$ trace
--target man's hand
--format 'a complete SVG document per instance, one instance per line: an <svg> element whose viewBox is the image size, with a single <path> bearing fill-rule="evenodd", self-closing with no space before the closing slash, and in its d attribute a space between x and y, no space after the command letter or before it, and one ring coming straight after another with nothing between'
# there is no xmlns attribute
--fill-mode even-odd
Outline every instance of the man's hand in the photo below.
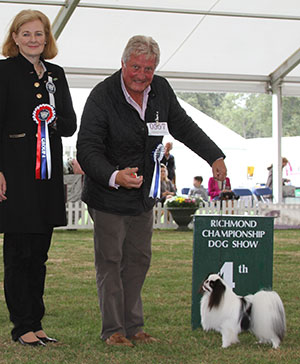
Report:
<svg viewBox="0 0 300 364"><path fill-rule="evenodd" d="M137 176L138 167L134 168L127 168L119 171L116 176L115 183L125 188L129 189L136 188L140 188L143 182L143 176Z"/></svg>
<svg viewBox="0 0 300 364"><path fill-rule="evenodd" d="M213 176L214 178L220 181L222 181L226 178L227 174L227 169L223 159L218 159L212 164L212 168Z"/></svg>
<svg viewBox="0 0 300 364"><path fill-rule="evenodd" d="M6 181L4 176L2 172L0 172L0 202L5 201L3 200L7 200L7 197L5 196L6 192Z"/></svg>

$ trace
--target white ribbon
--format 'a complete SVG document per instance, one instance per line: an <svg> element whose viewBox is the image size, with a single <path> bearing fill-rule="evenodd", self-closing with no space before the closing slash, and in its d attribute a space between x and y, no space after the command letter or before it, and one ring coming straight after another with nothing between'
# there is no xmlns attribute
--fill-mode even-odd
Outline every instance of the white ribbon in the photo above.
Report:
<svg viewBox="0 0 300 364"><path fill-rule="evenodd" d="M45 132L46 136L46 155L47 163L48 179L52 178L51 177L51 152L50 143L49 134L48 125L46 122L46 128Z"/></svg>
<svg viewBox="0 0 300 364"><path fill-rule="evenodd" d="M159 144L153 153L153 158L155 163L154 168L152 181L150 190L149 197L154 198L160 198L161 192L161 188L160 173L161 169L160 162L162 159L164 155L164 148L163 144Z"/></svg>

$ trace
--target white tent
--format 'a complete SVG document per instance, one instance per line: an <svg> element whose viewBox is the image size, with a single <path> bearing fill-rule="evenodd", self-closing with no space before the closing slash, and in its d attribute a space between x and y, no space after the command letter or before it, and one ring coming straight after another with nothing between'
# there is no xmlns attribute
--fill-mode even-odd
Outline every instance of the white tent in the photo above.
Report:
<svg viewBox="0 0 300 364"><path fill-rule="evenodd" d="M272 138L260 138L246 139L231 130L205 114L183 101L179 100L181 104L186 111L206 134L211 137L224 152L226 156L226 163L228 170L228 176L230 177L232 188L245 187L251 188L258 184L266 183L268 174L267 168L272 164L273 158L273 151ZM193 177L200 174L204 179L203 184L207 188L208 179L211 175L211 169L208 164L185 146L171 137L165 137L164 142L173 141L173 148L172 153L175 157L176 163L176 177L179 194L183 187L192 187ZM299 149L300 137L286 137L282 138L282 154L289 160L289 164L282 172L281 176L290 179L292 185L296 186L300 186L300 162L298 156L294 151ZM254 167L254 173L252 177L248 178L248 167Z"/></svg>
<svg viewBox="0 0 300 364"><path fill-rule="evenodd" d="M160 44L162 56L158 71L167 76L173 83L176 89L211 91L212 90L266 92L278 78L282 78L284 94L300 94L300 71L299 60L300 8L298 0L184 0L116 0L65 0L15 0L0 0L0 44L3 39L9 23L16 13L23 9L30 8L38 9L46 13L53 24L53 28L57 37L60 53L54 61L65 67L71 82L71 86L91 87L100 78L119 68L121 53L129 37L135 34L144 34L153 36Z"/></svg>
<svg viewBox="0 0 300 364"><path fill-rule="evenodd" d="M8 28L8 24L15 14L23 9L30 8L39 9L48 15L53 25L60 52L54 61L65 67L71 87L92 87L99 81L119 67L121 54L128 39L135 34L151 35L160 45L162 54L158 72L167 77L176 90L263 92L273 92L273 123L274 193L276 198L280 200L281 128L281 94L300 96L300 52L299 45L300 23L300 11L299 0L188 0L182 1L176 0L159 0L95 0L0 0L0 44Z"/></svg>
<svg viewBox="0 0 300 364"><path fill-rule="evenodd" d="M247 167L246 163L247 155L247 149L245 139L220 123L183 101L179 100L182 106L203 131L222 149L226 156L226 163L228 170L228 174L233 185L238 186L245 184L247 173ZM173 141L173 149L172 154L174 154L176 163L176 181L179 191L184 187L192 187L193 177L200 174L204 179L203 184L207 188L208 179L212 176L211 167L194 153L181 143L170 137L166 137L164 141Z"/></svg>

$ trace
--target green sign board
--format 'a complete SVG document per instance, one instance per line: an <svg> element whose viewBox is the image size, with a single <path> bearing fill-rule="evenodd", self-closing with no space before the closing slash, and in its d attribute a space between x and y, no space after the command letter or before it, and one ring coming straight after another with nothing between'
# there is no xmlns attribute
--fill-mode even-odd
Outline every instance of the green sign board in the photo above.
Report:
<svg viewBox="0 0 300 364"><path fill-rule="evenodd" d="M219 273L236 294L244 296L248 294L252 294L263 288L268 289L272 289L273 257L273 237L274 219L271 217L243 216L194 215L194 239L193 262L192 295L192 328L195 329L201 325L200 306L201 295L199 293L199 288L209 273Z"/></svg>

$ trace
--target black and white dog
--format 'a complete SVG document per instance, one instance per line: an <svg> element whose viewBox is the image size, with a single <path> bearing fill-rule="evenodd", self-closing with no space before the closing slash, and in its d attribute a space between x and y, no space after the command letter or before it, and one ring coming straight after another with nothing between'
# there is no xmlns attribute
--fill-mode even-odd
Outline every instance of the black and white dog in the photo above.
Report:
<svg viewBox="0 0 300 364"><path fill-rule="evenodd" d="M200 287L200 291L203 295L201 302L201 322L202 326L205 331L214 330L222 334L222 347L226 348L232 344L239 342L238 335L241 331L249 330L256 336L260 343L272 343L273 348L278 348L284 336L286 328L285 312L283 304L278 294L274 291L260 291L253 295L242 297L235 294L232 290L218 274L210 274Z"/></svg>

